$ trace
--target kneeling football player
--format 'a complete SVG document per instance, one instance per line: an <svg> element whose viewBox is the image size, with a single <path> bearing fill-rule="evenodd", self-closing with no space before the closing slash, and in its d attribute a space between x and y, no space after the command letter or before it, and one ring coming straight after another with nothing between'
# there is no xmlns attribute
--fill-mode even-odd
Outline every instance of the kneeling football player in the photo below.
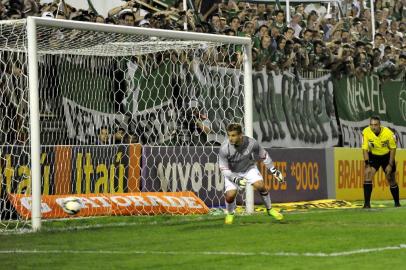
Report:
<svg viewBox="0 0 406 270"><path fill-rule="evenodd" d="M225 201L227 210L227 214L225 220L225 224L233 224L234 214L236 203L236 196L239 188L244 188L247 184L251 184L260 194L269 215L278 220L283 220L283 215L271 207L271 200L268 192L265 188L264 180L256 165L256 161L261 160L279 182L284 182L281 172L274 167L272 160L267 152L259 144L256 140L243 134L241 125L237 124L230 124L227 128L227 133L228 139L220 147L218 159L220 169L225 179Z"/></svg>

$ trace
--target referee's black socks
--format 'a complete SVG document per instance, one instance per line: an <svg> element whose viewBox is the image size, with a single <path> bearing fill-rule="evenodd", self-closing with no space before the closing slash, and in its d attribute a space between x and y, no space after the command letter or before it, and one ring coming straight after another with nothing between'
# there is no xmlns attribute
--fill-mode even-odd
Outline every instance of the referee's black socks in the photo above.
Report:
<svg viewBox="0 0 406 270"><path fill-rule="evenodd" d="M399 207L400 206L399 199L399 188L397 184L396 184L392 186L390 186L390 190L393 197L395 203L395 207Z"/></svg>
<svg viewBox="0 0 406 270"><path fill-rule="evenodd" d="M373 187L372 181L365 181L363 185L364 191L364 208L370 208L370 200Z"/></svg>

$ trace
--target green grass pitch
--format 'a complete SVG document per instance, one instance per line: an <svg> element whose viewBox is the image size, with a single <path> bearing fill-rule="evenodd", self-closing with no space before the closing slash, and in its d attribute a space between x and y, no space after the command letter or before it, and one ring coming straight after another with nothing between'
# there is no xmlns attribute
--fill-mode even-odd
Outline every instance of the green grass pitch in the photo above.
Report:
<svg viewBox="0 0 406 270"><path fill-rule="evenodd" d="M406 268L406 207L392 208L392 202L387 202L388 207L368 210L358 209L317 210L285 213L285 220L280 223L263 214L248 216L236 216L234 225L223 225L223 216L157 216L92 218L47 222L43 222L43 230L38 233L12 234L0 234L0 269L130 269L309 269L313 270L338 269L383 269L398 270Z"/></svg>

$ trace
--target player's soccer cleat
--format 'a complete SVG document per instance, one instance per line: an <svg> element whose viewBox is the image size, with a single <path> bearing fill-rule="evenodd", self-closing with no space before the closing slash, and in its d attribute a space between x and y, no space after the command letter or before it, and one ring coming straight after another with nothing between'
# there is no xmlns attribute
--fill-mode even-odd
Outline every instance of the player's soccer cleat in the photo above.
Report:
<svg viewBox="0 0 406 270"><path fill-rule="evenodd" d="M368 209L372 207L371 206L370 204L364 204L363 207L364 209Z"/></svg>
<svg viewBox="0 0 406 270"><path fill-rule="evenodd" d="M395 207L401 207L400 203L399 202L395 202L394 208Z"/></svg>
<svg viewBox="0 0 406 270"><path fill-rule="evenodd" d="M234 216L234 214L227 214L225 218L225 224L229 225L232 224L233 224Z"/></svg>
<svg viewBox="0 0 406 270"><path fill-rule="evenodd" d="M279 220L277 221L283 220L283 215L279 212L272 208L271 209L267 209L267 213L268 215L273 217L274 219Z"/></svg>

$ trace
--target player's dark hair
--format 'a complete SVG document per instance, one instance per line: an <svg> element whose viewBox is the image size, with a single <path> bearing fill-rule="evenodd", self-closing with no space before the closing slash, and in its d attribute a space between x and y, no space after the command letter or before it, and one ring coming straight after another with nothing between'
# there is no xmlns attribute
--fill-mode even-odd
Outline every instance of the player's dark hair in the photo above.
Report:
<svg viewBox="0 0 406 270"><path fill-rule="evenodd" d="M232 123L228 125L227 128L227 133L234 131L237 131L240 135L242 132L242 126L240 124L236 123Z"/></svg>
<svg viewBox="0 0 406 270"><path fill-rule="evenodd" d="M378 115L374 115L370 117L370 120L376 120L380 122L380 117Z"/></svg>

